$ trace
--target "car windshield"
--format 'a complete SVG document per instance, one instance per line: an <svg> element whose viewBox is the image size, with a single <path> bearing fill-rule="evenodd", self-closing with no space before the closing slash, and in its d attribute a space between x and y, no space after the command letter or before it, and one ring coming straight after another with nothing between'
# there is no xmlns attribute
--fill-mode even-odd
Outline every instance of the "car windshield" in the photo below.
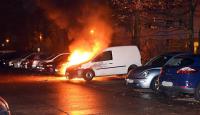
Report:
<svg viewBox="0 0 200 115"><path fill-rule="evenodd" d="M162 56L155 57L153 58L144 65L146 66L162 66L173 56L160 55Z"/></svg>
<svg viewBox="0 0 200 115"><path fill-rule="evenodd" d="M49 56L49 54L34 54L30 56L26 59L28 59L33 60L31 59L36 60L43 60L48 58Z"/></svg>
<svg viewBox="0 0 200 115"><path fill-rule="evenodd" d="M51 60L57 56L59 54L53 54L47 58L47 60Z"/></svg>
<svg viewBox="0 0 200 115"><path fill-rule="evenodd" d="M68 58L69 55L67 54L63 54L65 55L61 55L59 56L55 59L54 60L55 63L66 62Z"/></svg>
<svg viewBox="0 0 200 115"><path fill-rule="evenodd" d="M185 66L192 65L194 62L195 61L191 58L187 57L176 57L174 58L167 63L166 66L174 66L172 67Z"/></svg>

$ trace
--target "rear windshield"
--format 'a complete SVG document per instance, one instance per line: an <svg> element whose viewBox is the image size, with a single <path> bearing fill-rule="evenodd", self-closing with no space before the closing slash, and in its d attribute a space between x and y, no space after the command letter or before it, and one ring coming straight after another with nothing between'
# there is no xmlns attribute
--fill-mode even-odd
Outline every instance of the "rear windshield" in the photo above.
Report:
<svg viewBox="0 0 200 115"><path fill-rule="evenodd" d="M191 58L187 57L176 57L174 58L167 63L166 65L169 66L176 66L174 67L181 66L188 66L193 64L194 62L195 61Z"/></svg>
<svg viewBox="0 0 200 115"><path fill-rule="evenodd" d="M167 56L161 55L163 56L159 56L152 59L145 64L145 66L162 66L173 56Z"/></svg>

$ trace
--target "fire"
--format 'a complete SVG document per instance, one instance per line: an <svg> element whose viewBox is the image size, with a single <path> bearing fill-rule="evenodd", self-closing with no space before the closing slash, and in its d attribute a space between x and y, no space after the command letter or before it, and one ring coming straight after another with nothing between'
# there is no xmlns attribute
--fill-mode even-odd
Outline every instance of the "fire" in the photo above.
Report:
<svg viewBox="0 0 200 115"><path fill-rule="evenodd" d="M88 19L88 22L82 30L82 31L75 32L77 33L76 38L74 38L74 42L71 43L69 47L70 53L71 53L67 61L67 63L66 65L62 67L62 73L65 73L66 69L67 68L73 65L77 65L91 60L93 58L104 49L109 46L110 42L111 42L112 30L111 26L105 21L104 20L100 20L98 16L97 17L93 17ZM73 31L72 33L74 33Z"/></svg>
<svg viewBox="0 0 200 115"><path fill-rule="evenodd" d="M78 50L74 51L70 57L69 56L69 61L68 66L75 65L85 62L89 60L94 56L93 52L90 52L84 51L80 49L81 50Z"/></svg>
<svg viewBox="0 0 200 115"><path fill-rule="evenodd" d="M90 31L90 34L94 35L92 34L94 34L94 30L92 28Z"/></svg>
<svg viewBox="0 0 200 115"><path fill-rule="evenodd" d="M61 71L59 72L62 72L60 73L64 75L67 68L73 65L77 65L88 61L90 60L96 55L99 48L95 48L93 49L97 49L90 52L82 49L77 49L73 52L72 53L68 59L67 63L63 64L62 65Z"/></svg>

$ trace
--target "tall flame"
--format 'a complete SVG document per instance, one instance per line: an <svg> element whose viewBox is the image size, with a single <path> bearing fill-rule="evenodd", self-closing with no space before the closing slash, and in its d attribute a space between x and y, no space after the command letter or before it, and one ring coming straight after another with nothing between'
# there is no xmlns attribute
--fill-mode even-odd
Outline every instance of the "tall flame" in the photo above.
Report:
<svg viewBox="0 0 200 115"><path fill-rule="evenodd" d="M94 18L92 18L90 22L83 32L81 33L79 38L73 43L70 46L71 55L70 56L68 60L69 64L68 66L79 64L90 60L99 53L110 44L112 31L111 27L106 23L104 21L100 20L96 17ZM92 29L89 28L93 27L92 28Z"/></svg>
<svg viewBox="0 0 200 115"><path fill-rule="evenodd" d="M73 4L76 2L66 2L69 3L63 6L69 6L67 7L57 7L57 6L53 1L45 0L38 0L38 4L46 13L50 20L54 21L56 25L57 25L62 29L66 29L69 41L73 41L72 42L69 46L69 50L71 54L68 59L66 64L62 67L62 74L65 72L66 68L70 66L79 64L90 60L104 49L110 45L112 33L112 29L110 21L112 15L110 13L110 9L108 6L107 2L103 1L100 1L86 0L78 4ZM76 6L77 7L72 7L72 6Z"/></svg>

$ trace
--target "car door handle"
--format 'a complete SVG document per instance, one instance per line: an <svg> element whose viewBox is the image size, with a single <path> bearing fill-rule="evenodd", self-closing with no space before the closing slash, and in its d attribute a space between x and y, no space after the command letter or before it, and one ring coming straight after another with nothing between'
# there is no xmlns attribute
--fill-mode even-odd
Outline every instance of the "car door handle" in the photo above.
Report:
<svg viewBox="0 0 200 115"><path fill-rule="evenodd" d="M114 63L110 63L108 64L112 64Z"/></svg>

